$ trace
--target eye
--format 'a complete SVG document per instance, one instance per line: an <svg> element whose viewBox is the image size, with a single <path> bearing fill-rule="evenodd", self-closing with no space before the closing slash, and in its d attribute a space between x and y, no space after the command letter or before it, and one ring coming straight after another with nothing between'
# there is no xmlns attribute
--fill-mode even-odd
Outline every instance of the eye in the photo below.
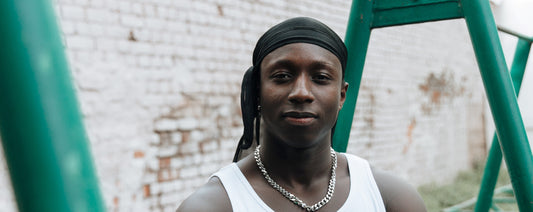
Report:
<svg viewBox="0 0 533 212"><path fill-rule="evenodd" d="M291 79L292 77L292 75L290 73L286 72L277 72L273 74L270 78L277 82L285 82Z"/></svg>
<svg viewBox="0 0 533 212"><path fill-rule="evenodd" d="M324 73L320 73L314 76L313 77L313 81L314 81L321 84L329 83L332 79L328 74Z"/></svg>

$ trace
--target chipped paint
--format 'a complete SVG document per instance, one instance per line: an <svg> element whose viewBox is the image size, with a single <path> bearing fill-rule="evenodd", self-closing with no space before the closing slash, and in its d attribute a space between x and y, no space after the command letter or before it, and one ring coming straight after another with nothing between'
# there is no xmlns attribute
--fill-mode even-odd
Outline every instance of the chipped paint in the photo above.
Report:
<svg viewBox="0 0 533 212"><path fill-rule="evenodd" d="M453 72L445 68L442 72L438 74L434 73L430 73L426 79L424 83L419 85L419 88L422 92L426 98L422 104L421 108L424 114L428 115L432 114L436 110L440 110L441 105L452 102L455 98L464 94L465 90L464 86L460 85L461 82L456 82Z"/></svg>
<svg viewBox="0 0 533 212"><path fill-rule="evenodd" d="M408 152L409 148L413 142L413 130L415 129L416 125L416 119L414 118L412 118L410 123L407 128L407 135L408 141L405 145L403 149L402 153L405 154Z"/></svg>

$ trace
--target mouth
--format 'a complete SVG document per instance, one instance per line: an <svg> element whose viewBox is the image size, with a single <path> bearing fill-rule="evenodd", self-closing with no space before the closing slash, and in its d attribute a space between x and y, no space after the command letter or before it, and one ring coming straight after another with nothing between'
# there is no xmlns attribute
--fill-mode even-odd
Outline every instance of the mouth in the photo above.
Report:
<svg viewBox="0 0 533 212"><path fill-rule="evenodd" d="M307 112L294 111L290 111L282 114L282 117L288 122L293 125L298 125L303 126L311 124L317 117L317 115L313 113Z"/></svg>

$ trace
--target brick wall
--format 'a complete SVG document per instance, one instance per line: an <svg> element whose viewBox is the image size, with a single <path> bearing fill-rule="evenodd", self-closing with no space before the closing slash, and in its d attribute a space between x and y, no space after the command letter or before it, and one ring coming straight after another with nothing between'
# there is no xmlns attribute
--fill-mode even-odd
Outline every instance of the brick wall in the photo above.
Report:
<svg viewBox="0 0 533 212"><path fill-rule="evenodd" d="M323 21L343 37L351 2L338 0L320 1L246 0L232 1L212 0L192 1L174 0L142 1L128 0L105 1L101 0L56 0L56 9L62 29L67 53L91 144L103 195L110 211L173 211L182 200L206 181L209 175L231 161L236 143L242 132L239 102L240 81L245 70L251 63L251 53L258 38L269 27L287 18L297 16L310 16ZM468 168L473 160L483 154L483 102L482 87L465 24L460 20L373 30L348 151L369 159L374 166L392 171L418 185L431 181L444 182L451 179L459 170ZM0 206L15 209L6 175L0 175Z"/></svg>

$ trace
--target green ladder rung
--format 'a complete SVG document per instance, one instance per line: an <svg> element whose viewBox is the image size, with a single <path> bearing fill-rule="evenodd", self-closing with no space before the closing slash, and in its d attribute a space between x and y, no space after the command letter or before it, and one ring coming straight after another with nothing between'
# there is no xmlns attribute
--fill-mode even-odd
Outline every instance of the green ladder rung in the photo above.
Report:
<svg viewBox="0 0 533 212"><path fill-rule="evenodd" d="M462 8L457 0L386 0L384 1L377 1L373 8L374 17L372 23L372 28L376 28L400 25L442 20L462 18L463 16Z"/></svg>
<svg viewBox="0 0 533 212"><path fill-rule="evenodd" d="M530 42L530 43L533 42L533 36L529 36L522 34L524 33L517 32L513 30L502 26L497 26L498 30L506 33L517 37L522 40Z"/></svg>
<svg viewBox="0 0 533 212"><path fill-rule="evenodd" d="M474 211L471 209L466 209L464 208L474 207L478 200L475 196L474 198L472 198L452 206L447 208L443 209L444 212L465 212ZM494 203L501 203L505 204L516 203L516 199L513 195L513 197L503 197L499 196L501 197L495 197L492 199L492 203L489 208L493 209L495 211L503 211ZM494 195L503 194L514 194L511 184L503 186L502 186L494 190Z"/></svg>

